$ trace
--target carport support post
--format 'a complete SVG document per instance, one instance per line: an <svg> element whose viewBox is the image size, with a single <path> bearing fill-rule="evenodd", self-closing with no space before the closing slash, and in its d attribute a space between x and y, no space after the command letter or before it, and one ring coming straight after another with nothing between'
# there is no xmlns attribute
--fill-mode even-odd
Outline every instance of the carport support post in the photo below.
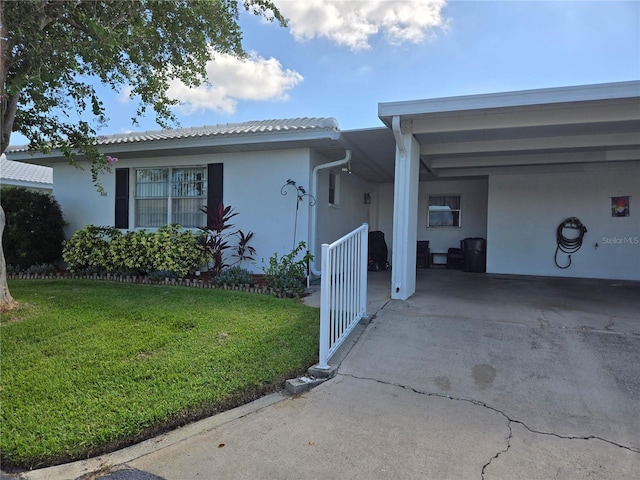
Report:
<svg viewBox="0 0 640 480"><path fill-rule="evenodd" d="M396 157L395 168L394 201L391 298L405 300L415 293L416 285L416 269L417 225L419 178L419 161L420 147L418 142L413 136L411 122L400 122L400 117L393 116L392 130L396 139Z"/></svg>

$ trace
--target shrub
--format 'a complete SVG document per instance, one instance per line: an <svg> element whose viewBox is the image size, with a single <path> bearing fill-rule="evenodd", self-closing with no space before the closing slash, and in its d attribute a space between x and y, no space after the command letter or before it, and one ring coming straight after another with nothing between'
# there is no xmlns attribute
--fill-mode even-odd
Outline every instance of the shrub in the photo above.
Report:
<svg viewBox="0 0 640 480"><path fill-rule="evenodd" d="M75 232L71 238L64 245L63 258L67 264L70 271L75 272L81 271L89 273L113 272L114 268L114 262L112 254L110 250L110 242L122 235L118 229L111 227L104 227L91 225L87 225L86 227Z"/></svg>
<svg viewBox="0 0 640 480"><path fill-rule="evenodd" d="M30 266L26 271L27 274L41 275L45 275L54 274L60 270L54 265L43 263L44 264L34 265Z"/></svg>
<svg viewBox="0 0 640 480"><path fill-rule="evenodd" d="M262 267L265 274L265 282L267 287L272 288L275 292L282 293L288 292L301 293L306 290L307 267L307 263L314 258L308 251L299 261L295 259L306 246L305 242L300 242L294 250L280 258L275 252L270 259L268 267Z"/></svg>
<svg viewBox="0 0 640 480"><path fill-rule="evenodd" d="M29 191L23 188L5 187L1 189L0 198L6 217L6 225L3 237L3 246L6 263L24 270L34 265L39 265L45 263L58 263L62 257L65 223L59 204L52 196L42 193Z"/></svg>
<svg viewBox="0 0 640 480"><path fill-rule="evenodd" d="M194 233L189 230L185 230L181 231L182 227L179 225L165 225L157 230L153 236L153 243L151 247L152 270L161 270L174 272L179 276L183 277L189 273L199 269L201 265L205 262L205 258L199 246L201 243Z"/></svg>
<svg viewBox="0 0 640 480"><path fill-rule="evenodd" d="M252 273L245 269L238 266L232 266L225 269L213 279L213 283L218 286L225 284L229 285L234 284L244 285L247 284L251 285L254 284L254 279Z"/></svg>
<svg viewBox="0 0 640 480"><path fill-rule="evenodd" d="M93 273L105 272L118 274L143 275L153 272L170 272L181 277L199 268L204 261L204 257L199 245L198 238L190 230L184 230L178 225L164 225L155 232L144 230L129 231L124 234L112 227L100 227L89 225L83 229L77 231L65 245L64 258L71 271L85 271Z"/></svg>
<svg viewBox="0 0 640 480"><path fill-rule="evenodd" d="M109 247L110 256L113 260L112 271L115 273L127 275L141 275L154 270L153 265L154 234L146 230L136 230L134 231L129 231L119 236L112 238Z"/></svg>

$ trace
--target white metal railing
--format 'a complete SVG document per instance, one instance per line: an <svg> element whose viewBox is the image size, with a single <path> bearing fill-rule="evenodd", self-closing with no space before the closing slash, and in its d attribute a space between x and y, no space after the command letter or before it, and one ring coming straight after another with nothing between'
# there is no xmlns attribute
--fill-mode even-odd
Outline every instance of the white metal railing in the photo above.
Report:
<svg viewBox="0 0 640 480"><path fill-rule="evenodd" d="M331 244L322 244L321 279L320 332L319 363L317 368L324 369L329 369L328 361L351 331L366 314L367 296L368 224L365 224Z"/></svg>

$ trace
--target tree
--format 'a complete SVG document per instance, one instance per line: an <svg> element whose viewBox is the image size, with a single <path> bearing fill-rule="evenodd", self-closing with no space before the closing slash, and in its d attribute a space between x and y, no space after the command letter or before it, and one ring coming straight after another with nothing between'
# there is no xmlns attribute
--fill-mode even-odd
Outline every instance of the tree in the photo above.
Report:
<svg viewBox="0 0 640 480"><path fill-rule="evenodd" d="M105 107L93 85L97 80L118 92L126 88L139 102L133 125L151 106L158 124L164 127L177 122L171 108L178 102L167 97L166 92L172 80L179 80L189 86L197 86L206 80L206 64L217 52L243 57L242 33L238 24L239 0L32 0L16 1L0 0L0 74L2 82L0 101L1 116L0 155L7 148L12 132L19 132L27 137L30 149L45 153L57 148L74 164L78 154L90 161L93 181L100 191L99 173L109 168L107 156L97 148L97 130L107 122ZM287 22L270 0L242 0L242 5L247 11L284 26Z"/></svg>
<svg viewBox="0 0 640 480"><path fill-rule="evenodd" d="M0 205L0 310L5 310L10 309L16 304L10 293L7 284L7 278L6 265L1 240L5 226L5 213Z"/></svg>

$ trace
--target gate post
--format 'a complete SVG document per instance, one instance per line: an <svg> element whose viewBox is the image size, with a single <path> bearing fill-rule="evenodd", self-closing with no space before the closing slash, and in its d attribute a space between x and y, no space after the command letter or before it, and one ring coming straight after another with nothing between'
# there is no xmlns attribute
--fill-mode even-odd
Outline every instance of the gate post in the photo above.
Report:
<svg viewBox="0 0 640 480"><path fill-rule="evenodd" d="M329 341L329 323L330 307L329 303L330 297L330 281L329 258L330 254L329 245L325 243L322 247L321 272L322 272L321 281L320 320L319 347L319 363L317 366L318 369L329 369L328 361Z"/></svg>

